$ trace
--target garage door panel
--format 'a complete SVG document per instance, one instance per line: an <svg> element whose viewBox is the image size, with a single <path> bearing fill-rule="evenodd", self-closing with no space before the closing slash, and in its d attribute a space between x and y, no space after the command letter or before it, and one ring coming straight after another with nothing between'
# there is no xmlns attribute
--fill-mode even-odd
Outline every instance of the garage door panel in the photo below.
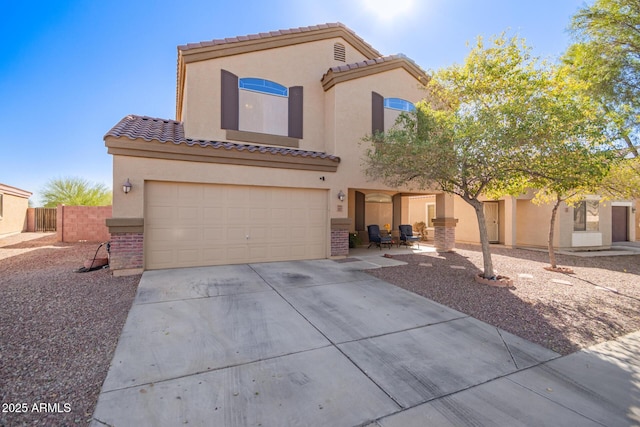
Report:
<svg viewBox="0 0 640 427"><path fill-rule="evenodd" d="M217 261L221 259L226 259L226 248L220 246L215 247L210 247L202 249L202 262L214 264Z"/></svg>
<svg viewBox="0 0 640 427"><path fill-rule="evenodd" d="M230 207L232 208L227 208L226 213L225 219L227 223L232 224L246 224L247 219L246 216L247 208L236 208Z"/></svg>
<svg viewBox="0 0 640 427"><path fill-rule="evenodd" d="M176 214L176 208L172 206L156 206L158 205L152 207L152 209L148 209L149 212L146 212L145 215L148 220L154 221L156 223L161 220L172 221Z"/></svg>
<svg viewBox="0 0 640 427"><path fill-rule="evenodd" d="M326 257L327 231L327 191L320 190L222 185L148 182L145 186L145 260L147 269L202 265L212 265L300 259L322 258Z"/></svg>
<svg viewBox="0 0 640 427"><path fill-rule="evenodd" d="M182 223L186 223L191 222L200 218L200 210L196 207L178 207L178 220Z"/></svg>
<svg viewBox="0 0 640 427"><path fill-rule="evenodd" d="M214 207L202 207L202 217L203 223L208 224L219 222L224 219L224 209L219 206Z"/></svg>
<svg viewBox="0 0 640 427"><path fill-rule="evenodd" d="M165 268L162 266L168 266L172 265L172 262L174 258L174 255L171 250L150 250L149 254L154 261L155 268Z"/></svg>
<svg viewBox="0 0 640 427"><path fill-rule="evenodd" d="M178 197L178 201L183 202L189 203L190 201L194 201L202 199L202 186L195 184L182 184L177 187L178 189L177 195Z"/></svg>
<svg viewBox="0 0 640 427"><path fill-rule="evenodd" d="M189 263L193 261L197 261L199 257L199 251L195 249L190 248L186 249L182 248L177 248L177 256L179 261L184 264L185 263Z"/></svg>
<svg viewBox="0 0 640 427"><path fill-rule="evenodd" d="M200 230L195 228L175 228L175 236L174 238L177 243L185 242L190 246L194 243L200 240Z"/></svg>
<svg viewBox="0 0 640 427"><path fill-rule="evenodd" d="M294 238L292 235L292 231L289 227L283 226L273 226L268 229L269 239L273 241L285 241Z"/></svg>
<svg viewBox="0 0 640 427"><path fill-rule="evenodd" d="M311 239L321 239L325 238L325 228L323 227L307 227L306 230L307 237Z"/></svg>
<svg viewBox="0 0 640 427"><path fill-rule="evenodd" d="M316 224L324 220L326 214L325 210L317 209L310 209L307 211L308 217L308 222L312 224Z"/></svg>
<svg viewBox="0 0 640 427"><path fill-rule="evenodd" d="M162 185L157 185L157 183L150 182L152 183L145 183L145 196L147 200L153 203L162 203L167 201L167 199L173 200L177 199L178 189L177 184L173 183L162 183Z"/></svg>
<svg viewBox="0 0 640 427"><path fill-rule="evenodd" d="M203 199L203 206L215 206L219 205L220 201L225 199L226 188L221 186L204 186L202 195Z"/></svg>
<svg viewBox="0 0 640 427"><path fill-rule="evenodd" d="M269 217L270 219L269 209L262 207L257 207L249 210L249 220L255 222L263 224L270 224Z"/></svg>
<svg viewBox="0 0 640 427"><path fill-rule="evenodd" d="M169 242L173 241L175 238L175 230L170 228L157 227L149 228L149 235L148 239L151 241L156 243ZM147 238L145 235L145 241Z"/></svg>

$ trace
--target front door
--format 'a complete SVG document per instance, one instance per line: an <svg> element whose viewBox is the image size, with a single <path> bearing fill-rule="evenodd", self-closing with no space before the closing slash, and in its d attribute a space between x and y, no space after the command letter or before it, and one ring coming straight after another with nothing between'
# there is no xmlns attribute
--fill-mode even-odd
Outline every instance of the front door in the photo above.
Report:
<svg viewBox="0 0 640 427"><path fill-rule="evenodd" d="M624 206L612 206L612 242L628 241L628 207Z"/></svg>
<svg viewBox="0 0 640 427"><path fill-rule="evenodd" d="M490 242L494 243L499 241L499 206L498 202L484 202L484 209L485 219L489 240Z"/></svg>

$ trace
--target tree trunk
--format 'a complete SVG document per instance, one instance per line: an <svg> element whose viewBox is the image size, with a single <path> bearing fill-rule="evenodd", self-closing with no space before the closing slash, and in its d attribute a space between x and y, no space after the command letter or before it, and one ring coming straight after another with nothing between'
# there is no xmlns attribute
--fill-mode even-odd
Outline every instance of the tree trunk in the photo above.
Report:
<svg viewBox="0 0 640 427"><path fill-rule="evenodd" d="M624 135L623 138L627 144L628 147L630 152L632 153L633 157L639 157L639 154L637 149L634 145L630 138L626 135Z"/></svg>
<svg viewBox="0 0 640 427"><path fill-rule="evenodd" d="M558 208L561 202L559 194L555 203L552 210L550 222L549 234L548 245L549 257L551 268L557 268L554 249L553 243L554 237L554 232L556 216Z"/></svg>
<svg viewBox="0 0 640 427"><path fill-rule="evenodd" d="M483 277L487 279L492 279L495 275L493 269L489 240L483 206L483 203L475 199L467 202L474 207L476 213L479 227L480 241L482 250L484 270Z"/></svg>

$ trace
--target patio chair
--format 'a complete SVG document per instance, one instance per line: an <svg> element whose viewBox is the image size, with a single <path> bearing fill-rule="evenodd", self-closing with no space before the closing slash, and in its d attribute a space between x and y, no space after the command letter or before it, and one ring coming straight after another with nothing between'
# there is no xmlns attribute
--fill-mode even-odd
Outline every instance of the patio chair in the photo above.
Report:
<svg viewBox="0 0 640 427"><path fill-rule="evenodd" d="M400 244L404 244L408 247L410 242L419 242L420 238L413 235L412 226L410 225L399 225L400 239ZM419 248L419 243L417 243L417 244Z"/></svg>
<svg viewBox="0 0 640 427"><path fill-rule="evenodd" d="M389 245L389 248L391 248L392 240L391 236L386 236L384 237L380 235L380 230L378 225L368 225L367 227L370 245L369 243L368 249L374 244L381 250L383 245Z"/></svg>

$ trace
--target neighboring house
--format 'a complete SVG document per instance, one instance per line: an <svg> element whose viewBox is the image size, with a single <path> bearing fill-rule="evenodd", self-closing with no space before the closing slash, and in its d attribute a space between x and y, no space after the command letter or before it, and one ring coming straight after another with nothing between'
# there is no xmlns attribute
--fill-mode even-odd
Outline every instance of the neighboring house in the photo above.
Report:
<svg viewBox="0 0 640 427"><path fill-rule="evenodd" d="M574 207L562 203L557 212L554 233L554 247L564 250L600 250L607 249L619 241L636 241L636 203L631 201L601 201L599 196L589 196ZM487 226L491 242L513 247L548 247L548 241L552 204L537 205L531 202L532 194L514 198L510 197L484 203ZM473 209L458 197L454 205L459 222L456 231L456 242L478 243L479 239L476 215Z"/></svg>
<svg viewBox="0 0 640 427"><path fill-rule="evenodd" d="M27 225L27 213L29 198L33 193L21 189L0 183L0 237L7 235L14 234L26 231Z"/></svg>
<svg viewBox="0 0 640 427"><path fill-rule="evenodd" d="M131 191L114 191L113 218L106 221L111 235L111 268L115 274L137 273L141 270L237 263L323 258L348 255L348 231L366 232L366 225L392 223L394 231L409 220L409 197L419 195L408 188L393 188L367 180L362 169L365 135L391 127L401 111L408 111L427 94L421 86L429 78L416 64L402 55L384 56L342 24L328 24L178 46L176 120L127 115L105 135L105 144L113 158L114 189L129 181ZM445 251L454 247L453 198L431 190L435 205L434 234L436 247Z"/></svg>

